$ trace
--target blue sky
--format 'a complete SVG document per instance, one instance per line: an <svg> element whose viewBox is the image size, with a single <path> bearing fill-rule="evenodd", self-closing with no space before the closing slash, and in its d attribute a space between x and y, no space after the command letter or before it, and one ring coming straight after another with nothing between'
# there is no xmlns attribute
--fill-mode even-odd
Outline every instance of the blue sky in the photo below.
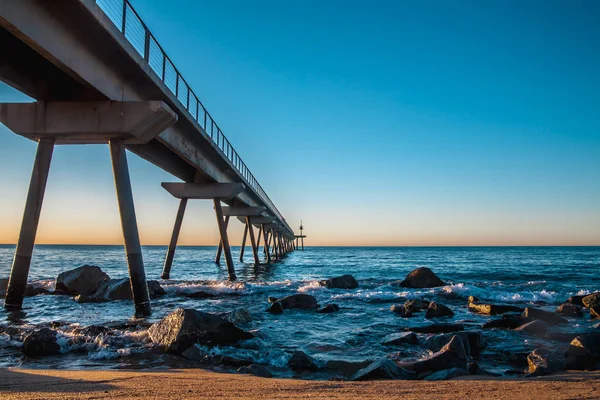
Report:
<svg viewBox="0 0 600 400"><path fill-rule="evenodd" d="M130 1L290 223L296 226L302 217L313 244L423 245L600 244L600 37L600 3L593 1L327 1ZM40 241L121 243L108 152L104 146L75 146L56 150L40 228ZM15 242L35 145L0 128L0 176L2 232L0 242ZM146 243L167 243L177 205L159 186L161 181L173 180L167 174L131 155L132 176L142 240ZM182 242L189 244L215 244L217 235L211 205L194 203L183 227ZM0 86L0 101L27 100L9 87ZM243 229L240 223L231 230L235 241Z"/></svg>

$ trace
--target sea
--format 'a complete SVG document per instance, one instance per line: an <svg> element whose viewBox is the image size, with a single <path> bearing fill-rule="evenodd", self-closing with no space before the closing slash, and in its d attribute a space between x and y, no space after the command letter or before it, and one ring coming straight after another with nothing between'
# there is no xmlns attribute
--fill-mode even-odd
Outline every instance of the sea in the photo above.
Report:
<svg viewBox="0 0 600 400"><path fill-rule="evenodd" d="M159 281L167 294L152 301L152 316L145 319L134 319L132 301L78 304L71 296L43 294L25 298L23 311L18 314L6 312L0 299L0 367L93 369L114 369L203 367L180 356L162 353L148 338L147 327L179 307L190 308L217 314L243 308L250 312L252 320L241 327L255 334L256 338L234 346L205 348L210 354L228 356L266 366L277 376L294 376L286 365L293 351L300 350L311 356L322 369L301 376L308 379L329 379L337 373L323 368L331 361L361 362L386 357L396 359L418 359L432 353L424 347L411 345L386 346L381 343L384 337L411 327L431 324L422 313L412 318L401 318L389 310L391 306L413 298L433 300L451 307L456 315L436 322L453 322L465 324L466 329L479 330L484 323L495 317L473 314L467 310L467 297L474 296L487 303L532 306L551 311L571 296L585 294L600 290L600 247L308 247L290 253L274 263L254 265L250 247L246 249L245 262L238 262L239 248L233 248L238 281L229 283L224 262L217 266L214 261L216 247L178 247L169 281L159 279L167 247L145 245L143 252L147 278ZM123 246L91 246L37 245L34 252L29 278L32 284L53 290L57 274L86 264L99 266L112 278L129 277ZM569 342L529 336L518 331L482 330L485 347L478 361L488 371L502 374L515 373L515 358L540 346L561 349ZM29 359L21 354L22 341L6 327L28 330L49 325L58 332L61 355ZM320 305L337 304L341 309L329 315L303 310L288 310L278 315L266 312L269 297L281 298L296 293L315 295ZM446 282L446 286L430 289L408 289L391 285L417 267L428 267ZM326 289L318 281L345 274L352 274L359 283L358 289ZM8 277L15 248L11 245L1 245L0 250L0 278ZM593 323L588 317L569 318L569 324L561 329L570 334L589 331ZM73 328L91 326L108 326L111 332L80 338ZM201 290L216 295L207 299L192 299L184 295ZM421 334L420 341L426 340L426 334Z"/></svg>

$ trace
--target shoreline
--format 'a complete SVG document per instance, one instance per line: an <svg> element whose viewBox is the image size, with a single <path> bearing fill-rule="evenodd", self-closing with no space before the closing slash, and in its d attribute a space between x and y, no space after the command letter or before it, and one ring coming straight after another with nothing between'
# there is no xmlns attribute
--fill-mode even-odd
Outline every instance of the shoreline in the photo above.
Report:
<svg viewBox="0 0 600 400"><path fill-rule="evenodd" d="M389 380L359 382L319 381L292 379L263 378L247 375L220 373L198 369L133 370L34 370L14 369L0 369L0 399L101 399L158 398L162 400L210 398L285 399L307 398L316 399L345 399L349 398L376 399L404 398L409 399L430 399L434 398L453 399L477 398L511 399L600 399L600 371L588 372L571 372L534 378L497 378L468 376L444 381L423 381Z"/></svg>

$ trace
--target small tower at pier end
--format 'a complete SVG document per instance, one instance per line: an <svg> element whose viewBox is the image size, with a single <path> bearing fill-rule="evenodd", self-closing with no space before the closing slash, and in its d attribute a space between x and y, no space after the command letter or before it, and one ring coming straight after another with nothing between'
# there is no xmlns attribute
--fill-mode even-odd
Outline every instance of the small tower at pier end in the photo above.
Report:
<svg viewBox="0 0 600 400"><path fill-rule="evenodd" d="M305 236L303 232L303 229L304 231L302 219L299 228L300 233L299 235L295 235L296 241L296 246L297 250L299 248L298 243L300 239L301 242L301 250L304 250L304 238L306 238L306 234Z"/></svg>

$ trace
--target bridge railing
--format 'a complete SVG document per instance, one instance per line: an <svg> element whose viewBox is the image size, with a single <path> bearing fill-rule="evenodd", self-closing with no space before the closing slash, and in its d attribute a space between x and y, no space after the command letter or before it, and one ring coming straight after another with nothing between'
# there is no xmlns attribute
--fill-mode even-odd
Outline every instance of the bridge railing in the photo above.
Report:
<svg viewBox="0 0 600 400"><path fill-rule="evenodd" d="M287 225L283 217L246 165L197 96L175 66L171 60L134 9L128 0L95 0L99 7L120 31L128 41L177 99L195 121L200 125L226 158L231 161L248 185L252 187L283 223Z"/></svg>

